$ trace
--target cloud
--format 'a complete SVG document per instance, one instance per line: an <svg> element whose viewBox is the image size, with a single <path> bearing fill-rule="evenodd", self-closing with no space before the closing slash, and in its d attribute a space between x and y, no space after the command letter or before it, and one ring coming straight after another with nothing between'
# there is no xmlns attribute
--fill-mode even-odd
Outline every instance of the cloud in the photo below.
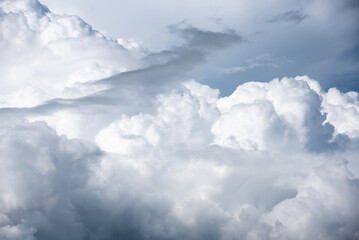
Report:
<svg viewBox="0 0 359 240"><path fill-rule="evenodd" d="M110 39L76 17L54 14L35 0L1 1L2 25L10 27L2 34L1 46L11 61L4 63L0 70L7 81L1 81L3 94L0 115L0 238L5 239L304 239L356 239L359 235L358 227L359 167L357 162L359 138L359 101L357 91L344 93L335 88L323 91L318 82L306 76L276 78L269 82L248 82L240 85L228 96L221 97L219 91L191 79L191 71L213 52L241 42L241 37L233 31L219 32L204 30L188 25L173 25L168 28L183 38L183 44L155 53L149 52L137 42ZM18 89L29 94L22 96ZM44 90L46 95L35 95Z"/></svg>
<svg viewBox="0 0 359 240"><path fill-rule="evenodd" d="M11 124L2 124L0 141L1 145L1 162L3 167L1 171L0 200L0 211L7 221L2 228L3 239L41 239L52 238L63 239L67 236L79 240L83 226L76 218L72 201L79 190L85 186L88 176L88 166L99 156L100 151L93 145L76 140L70 141L63 137L59 137L53 129L49 128L46 124L39 122L31 124L23 121L18 121Z"/></svg>
<svg viewBox="0 0 359 240"><path fill-rule="evenodd" d="M77 84L110 76L116 73L134 68L136 59L144 55L141 48L126 48L113 39L108 38L94 29L77 16L58 15L51 12L37 1L33 0L21 1L6 1L1 1L1 17L0 21L1 31L0 45L2 50L1 63L1 70L2 74L0 103L3 107L8 106L24 107L35 106L46 100L58 97L66 97L64 91L66 87L73 87Z"/></svg>
<svg viewBox="0 0 359 240"><path fill-rule="evenodd" d="M70 138L80 137L89 140L93 140L95 136L108 122L110 118L120 117L124 113L132 114L153 109L154 100L154 96L170 89L178 87L181 81L188 79L188 75L195 67L204 62L211 53L229 46L239 43L240 36L234 33L225 33L206 31L189 26L185 26L180 29L174 26L170 26L174 31L178 31L182 34L185 41L183 45L177 46L159 53L150 53L140 60L141 67L121 73L113 75L107 78L101 78L95 81L90 81L78 82L72 86L66 86L62 91L61 98L54 98L30 110L31 114L27 118L31 120L43 120L55 128L59 134L65 134ZM191 39L187 39L187 30L191 32L189 35L199 35L208 36L208 38L204 37L202 46L198 46L193 43ZM77 74L83 77L96 75L98 71L90 65L86 71L81 71ZM83 127L87 129L86 124L80 124L87 122L89 118L93 119L93 123L92 130L79 130ZM22 109L25 113L28 110ZM99 116L98 111L102 111Z"/></svg>
<svg viewBox="0 0 359 240"><path fill-rule="evenodd" d="M236 34L234 30L228 30L224 33L208 31L201 30L197 28L190 25L186 25L185 23L180 23L178 24L170 25L168 28L170 32L178 34L188 42L188 44L191 48L208 49L219 49L226 48L231 45L236 44L242 41L242 37Z"/></svg>
<svg viewBox="0 0 359 240"><path fill-rule="evenodd" d="M331 88L324 96L324 100L323 109L327 114L327 121L331 123L336 126L336 130L337 134L345 134L351 137L359 137L359 133L356 124L359 119L359 111L358 106L359 102L359 97L357 92L353 92L341 93L336 88Z"/></svg>
<svg viewBox="0 0 359 240"><path fill-rule="evenodd" d="M275 58L273 57L269 54L265 54L246 60L246 64L238 66L225 68L219 69L219 71L228 74L232 74L238 72L244 72L250 70L254 68L264 67L268 67L279 68L280 66L281 65L289 62L290 61L285 58Z"/></svg>
<svg viewBox="0 0 359 240"><path fill-rule="evenodd" d="M284 22L292 22L297 24L301 22L309 16L305 14L301 11L303 10L289 10L272 18L266 21L269 23Z"/></svg>
<svg viewBox="0 0 359 240"><path fill-rule="evenodd" d="M274 239L286 237L308 239L321 235L329 239L356 235L354 222L358 222L358 215L352 213L349 206L358 193L356 179L348 176L352 174L357 175L357 167L349 170L347 161L354 163L354 158L341 161L329 156L339 147L347 153L354 151L348 141L344 147L333 134L336 125L325 124L325 113L321 106L327 104L321 100L323 95L317 82L305 77L276 79L268 83L247 83L242 85L229 97L219 98L217 92L193 82L186 83L181 91L159 96L156 114L140 114L129 117L125 115L101 131L96 138L96 143L104 150L123 157L123 162L134 168L147 179L152 177L159 178L155 189L151 189L152 193L165 191L167 196L171 196L172 211L166 214L173 214L184 223L189 222L191 227L187 238L206 238L201 231L201 219L212 219L222 231L211 231L210 236L222 239L255 237L269 239ZM110 175L111 170L118 167L114 160L106 169L106 173L102 175L106 180L103 186L115 182ZM210 217L200 210L204 205L211 209ZM338 219L335 211L346 211L342 219ZM346 231L342 233L337 230L345 225ZM338 229L333 231L332 224L338 224ZM111 189L107 194L111 194L120 190ZM334 178L338 182L338 186L331 184ZM340 194L341 189L346 189L344 196ZM338 176L333 171L342 171ZM354 136L352 144L357 144ZM331 203L322 205L322 201Z"/></svg>

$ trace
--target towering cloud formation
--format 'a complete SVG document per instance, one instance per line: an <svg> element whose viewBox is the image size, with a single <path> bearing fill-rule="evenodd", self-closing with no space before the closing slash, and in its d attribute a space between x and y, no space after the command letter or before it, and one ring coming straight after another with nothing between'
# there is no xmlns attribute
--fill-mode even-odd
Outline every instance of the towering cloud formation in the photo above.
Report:
<svg viewBox="0 0 359 240"><path fill-rule="evenodd" d="M268 239L359 239L359 208L357 202L359 195L359 101L357 92L342 93L335 88L323 91L317 82L306 76L292 78L274 79L268 83L250 82L240 85L230 96L220 97L219 91L184 77L193 66L203 61L210 52L241 41L241 37L231 31L220 33L205 31L186 25L172 25L170 30L184 37L185 45L155 54L147 54L145 49L135 42L107 38L77 17L56 15L35 0L1 1L1 58L0 160L0 239Z"/></svg>

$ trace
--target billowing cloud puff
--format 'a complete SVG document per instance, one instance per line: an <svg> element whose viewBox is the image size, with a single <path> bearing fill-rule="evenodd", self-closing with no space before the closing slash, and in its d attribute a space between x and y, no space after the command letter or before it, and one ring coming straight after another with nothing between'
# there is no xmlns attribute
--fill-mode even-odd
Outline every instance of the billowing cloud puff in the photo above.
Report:
<svg viewBox="0 0 359 240"><path fill-rule="evenodd" d="M93 162L100 153L96 146L76 140L70 141L63 137L59 137L56 132L45 124L40 122L30 124L21 120L10 124L1 124L0 148L1 154L0 160L2 167L0 171L0 204L1 220L0 235L2 239L46 239L51 238L63 239L67 238L78 239L83 236L83 228L74 211L73 199L86 185L89 165Z"/></svg>
<svg viewBox="0 0 359 240"><path fill-rule="evenodd" d="M204 59L208 53L239 41L240 37L233 32L219 33L204 31L191 26L170 26L171 30L182 36L189 43L160 53L147 55L141 64L135 61L145 53L137 43L121 39L116 41L103 36L77 17L54 14L35 0L1 1L1 47L9 58L0 68L5 80L1 80L0 139L0 239L249 239L359 239L359 208L357 202L359 195L359 101L357 92L342 93L334 87L325 92L316 81L306 76L277 79L267 82L248 82L238 86L231 95L221 97L219 91L182 75Z"/></svg>
<svg viewBox="0 0 359 240"><path fill-rule="evenodd" d="M218 97L218 91L211 89L207 86L201 85L193 81L185 84L183 91L179 91L174 93L160 95L157 99L158 106L157 109L157 115L141 114L130 117L123 116L120 121L113 123L107 128L103 129L96 137L96 142L105 150L112 152L126 154L134 153L146 145L151 148L156 147L169 147L177 145L189 148L197 148L199 145L210 144L212 136L210 129L212 120L218 113L215 103Z"/></svg>
<svg viewBox="0 0 359 240"><path fill-rule="evenodd" d="M308 150L321 151L328 147L332 147L336 139L333 135L334 130L339 133L345 133L337 122L325 117L332 114L328 104L324 98L333 91L339 91L332 89L327 93L322 93L317 82L306 77L275 79L268 83L251 82L241 85L228 97L219 98L216 91L207 87L194 82L189 82L184 85L184 92L170 95L160 95L158 99L157 116L142 114L130 117L123 116L121 121L112 124L97 136L98 143L104 149L112 152L131 151L128 144L135 144L135 139L141 142L156 146L161 136L165 139L164 143L180 142L193 146L193 141L205 142L222 146L250 150L269 150L295 147ZM342 119L341 124L350 126L355 132L358 128L358 120L354 117ZM169 124L176 125L174 129L168 131ZM357 108L357 103L353 100L353 109ZM206 89L202 91L195 90L202 87ZM190 133L192 140L187 139ZM355 96L355 92L347 94ZM346 109L342 109L345 115ZM207 126L205 130L200 128Z"/></svg>
<svg viewBox="0 0 359 240"><path fill-rule="evenodd" d="M238 145L246 149L271 149L276 148L274 144L284 147L289 147L295 145L300 146L300 145L317 150L320 147L324 147L331 136L331 127L327 124L322 124L325 118L320 111L321 103L321 97L310 86L306 81L295 79L285 78L281 80L275 79L269 83L262 83L252 82L240 85L232 95L219 100L218 104L219 108L225 114L215 124L213 127L214 134L218 135L217 140L219 143L230 146ZM232 129L227 126L237 126ZM282 145L287 143L291 146Z"/></svg>
<svg viewBox="0 0 359 240"><path fill-rule="evenodd" d="M358 172L356 156L357 138L346 135L336 135L338 126L327 118L326 103L323 97L329 94L321 92L319 84L307 77L275 79L268 83L251 82L239 86L231 96L219 98L216 91L194 82L184 83L183 90L161 95L157 99L157 114L142 114L131 116L122 116L120 120L111 124L97 135L96 142L104 150L116 154L126 166L131 166L143 177L147 179L149 186L156 178L156 186L150 189L151 194L164 194L172 200L165 199L167 204L172 204L172 210L167 213L180 219L184 225L188 221L194 232L187 238L205 239L201 224L205 224L210 236L220 239L310 239L318 237L324 239L337 239L358 236L356 225L359 221L355 200L359 195L357 182ZM106 173L97 170L104 182L102 187L120 180L121 176L111 176L111 172L119 168L119 162L112 160L102 166ZM352 121L356 121L352 128L359 127L358 120L348 119L342 123L350 125ZM215 228L208 226L209 223L199 219L211 219L217 223ZM105 192L111 195L120 190L113 186ZM343 137L352 139L343 142Z"/></svg>
<svg viewBox="0 0 359 240"><path fill-rule="evenodd" d="M331 88L324 96L323 111L328 114L327 118L328 122L329 122L336 126L336 132L340 134L345 134L349 136L358 138L359 136L358 128L359 116L359 96L357 92L352 92L342 93L335 88Z"/></svg>
<svg viewBox="0 0 359 240"><path fill-rule="evenodd" d="M144 55L143 48L139 45L133 44L123 39L119 41L106 37L94 29L77 16L61 15L54 14L36 0L5 0L0 2L0 26L1 30L0 34L1 62L0 70L2 74L2 79L0 87L1 95L0 102L1 106L11 106L22 107L35 106L43 101L56 97L67 97L80 96L98 89L86 89L85 93L81 92L81 87L76 93L74 89L69 96L69 89L77 84L109 76L127 70L133 69L136 65L135 60Z"/></svg>

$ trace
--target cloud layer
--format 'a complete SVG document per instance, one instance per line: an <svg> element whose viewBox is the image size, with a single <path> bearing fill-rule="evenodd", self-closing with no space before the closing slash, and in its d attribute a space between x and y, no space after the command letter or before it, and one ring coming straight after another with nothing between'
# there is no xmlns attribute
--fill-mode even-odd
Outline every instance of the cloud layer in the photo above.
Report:
<svg viewBox="0 0 359 240"><path fill-rule="evenodd" d="M78 17L54 14L35 0L20 0L0 2L1 49L4 54L1 58L0 159L0 239L288 239L359 239L359 208L357 202L359 195L359 94L353 91L344 93L335 88L323 91L318 82L306 76L287 77L266 82L248 82L238 86L230 96L221 97L218 90L190 79L191 70L204 61L210 53L241 42L242 38L234 31L216 32L203 30L187 24L170 25L170 31L182 37L184 44L156 53L149 53L141 44L123 39L111 39L98 32Z"/></svg>

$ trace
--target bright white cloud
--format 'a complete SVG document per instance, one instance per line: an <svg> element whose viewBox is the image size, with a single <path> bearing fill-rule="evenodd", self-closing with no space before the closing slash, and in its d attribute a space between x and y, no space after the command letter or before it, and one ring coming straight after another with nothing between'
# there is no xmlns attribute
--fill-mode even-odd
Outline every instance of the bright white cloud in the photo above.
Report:
<svg viewBox="0 0 359 240"><path fill-rule="evenodd" d="M317 82L306 77L275 79L268 83L247 83L239 86L233 94L228 97L220 98L213 92L207 91L196 95L192 89L198 89L199 84L185 84L183 91L159 96L155 115L141 114L130 117L126 115L100 132L96 139L97 144L106 151L118 154L120 161L111 160L103 166L104 173L98 169L106 194L112 194L123 190L105 187L121 177L110 174L124 164L132 167L151 184L154 179L161 179L148 191L170 197L173 208L169 214L173 214L185 224L199 230L202 218L220 222L219 239L243 238L248 239L278 239L287 238L311 239L320 236L324 239L337 239L357 235L356 224L359 216L351 210L358 194L354 177L359 169L355 167L348 168L348 163L355 163L358 152L348 145L343 145L333 134L337 129L335 122L330 125L325 123L325 102L322 97L329 93L322 93ZM330 153L336 149L340 152L357 152L343 160L338 160L338 156L332 157ZM208 213L201 212L203 207L211 209ZM353 125L359 127L358 121L351 119L345 122L357 121ZM357 142L356 137L349 141ZM338 226L334 231L333 224Z"/></svg>
<svg viewBox="0 0 359 240"><path fill-rule="evenodd" d="M9 59L8 63L1 57L1 102L0 117L0 239L281 239L355 239L359 237L358 181L359 173L359 101L357 92L343 93L336 89L322 90L318 82L306 76L277 79L267 82L249 82L238 86L230 96L220 97L218 90L183 77L189 66L202 62L208 51L220 48L241 38L236 34L207 32L188 25L172 29L194 44L181 46L157 54L149 54L142 69L136 60L147 52L140 44L129 40L112 40L97 32L77 17L53 14L35 0L1 1L1 40L1 48ZM125 70L121 68L137 70L102 80L94 81ZM35 106L31 108L12 108L20 106Z"/></svg>
<svg viewBox="0 0 359 240"><path fill-rule="evenodd" d="M357 92L352 92L342 93L335 88L331 88L324 96L323 111L328 114L327 118L329 122L336 126L336 132L341 134L345 134L352 137L359 137L359 129L358 125L359 119L359 96Z"/></svg>
<svg viewBox="0 0 359 240"><path fill-rule="evenodd" d="M76 84L111 76L116 73L132 69L136 66L135 60L139 57L144 56L143 49L134 43L123 46L118 41L106 37L76 16L60 15L55 14L35 0L13 1L4 0L0 4L1 17L0 22L1 33L0 44L2 50L1 59L1 65L2 79L0 87L1 95L0 102L2 106L11 106L22 107L35 106L43 101L58 97L69 97L67 87L75 87ZM86 94L94 89L87 90Z"/></svg>

